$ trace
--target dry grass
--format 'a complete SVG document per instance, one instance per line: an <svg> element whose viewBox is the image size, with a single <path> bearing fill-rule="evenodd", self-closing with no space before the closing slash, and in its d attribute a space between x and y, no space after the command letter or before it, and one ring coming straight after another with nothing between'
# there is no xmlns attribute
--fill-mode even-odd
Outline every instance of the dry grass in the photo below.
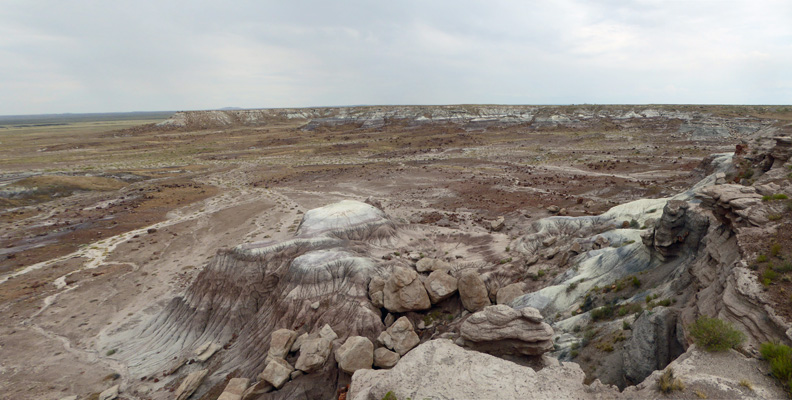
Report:
<svg viewBox="0 0 792 400"><path fill-rule="evenodd" d="M668 368L663 374L657 381L659 391L665 394L670 393L674 391L684 391L685 386L681 379L674 376L673 368Z"/></svg>
<svg viewBox="0 0 792 400"><path fill-rule="evenodd" d="M38 188L39 190L56 191L75 191L79 190L92 191L106 191L117 190L127 185L125 182L116 179L103 177L79 176L43 175L26 178L15 183L14 185L29 188Z"/></svg>

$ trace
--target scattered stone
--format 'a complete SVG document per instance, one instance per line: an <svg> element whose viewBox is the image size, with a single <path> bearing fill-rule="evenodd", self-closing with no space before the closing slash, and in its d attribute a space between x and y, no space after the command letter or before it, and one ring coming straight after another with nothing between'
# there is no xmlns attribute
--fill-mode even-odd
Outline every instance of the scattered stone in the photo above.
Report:
<svg viewBox="0 0 792 400"><path fill-rule="evenodd" d="M459 274L458 283L458 289L462 303L465 309L472 312L478 311L491 304L488 295L486 286L475 270L471 269L466 269Z"/></svg>
<svg viewBox="0 0 792 400"><path fill-rule="evenodd" d="M568 212L566 208L561 208L558 213L559 216L567 216L568 214Z"/></svg>
<svg viewBox="0 0 792 400"><path fill-rule="evenodd" d="M392 346L387 346L396 352L400 355L403 355L420 343L420 339L415 332L412 324L408 318L403 316L396 321L392 326L388 328L386 332L390 337L392 342Z"/></svg>
<svg viewBox="0 0 792 400"><path fill-rule="evenodd" d="M422 258L416 262L416 270L419 272L424 272L442 270L450 270L451 266L448 262L441 260L433 258Z"/></svg>
<svg viewBox="0 0 792 400"><path fill-rule="evenodd" d="M467 345L477 350L486 352L496 355L509 354L540 355L553 349L553 330L548 324L544 323L541 314L535 308L527 307L517 310L505 305L493 305L473 314L463 322L460 328L461 337L465 340Z"/></svg>
<svg viewBox="0 0 792 400"><path fill-rule="evenodd" d="M259 378L270 383L276 389L280 389L289 379L291 373L294 369L287 361L281 358L273 358L267 365L264 370L259 376Z"/></svg>
<svg viewBox="0 0 792 400"><path fill-rule="evenodd" d="M117 398L119 394L119 385L115 385L103 391L99 394L99 400L112 400Z"/></svg>
<svg viewBox="0 0 792 400"><path fill-rule="evenodd" d="M383 292L385 285L386 280L379 276L375 276L370 280L368 288L369 296L373 304L376 308L380 308L384 307L384 294Z"/></svg>
<svg viewBox="0 0 792 400"><path fill-rule="evenodd" d="M556 243L558 237L556 236L550 236L542 240L542 245L545 247L549 247Z"/></svg>
<svg viewBox="0 0 792 400"><path fill-rule="evenodd" d="M243 395L247 388L249 383L249 379L245 378L234 378L230 379L223 392L216 400L241 400Z"/></svg>
<svg viewBox="0 0 792 400"><path fill-rule="evenodd" d="M260 380L250 387L246 389L242 396L242 400L252 400L256 398L260 395L271 391L275 388L267 381Z"/></svg>
<svg viewBox="0 0 792 400"><path fill-rule="evenodd" d="M392 338L388 332L386 331L382 331L384 332L381 332L377 339L377 342L382 345L388 348L392 349L393 347L393 343Z"/></svg>
<svg viewBox="0 0 792 400"><path fill-rule="evenodd" d="M452 296L457 290L457 279L453 277L444 270L436 270L430 274L424 283L424 286L432 304L440 302Z"/></svg>
<svg viewBox="0 0 792 400"><path fill-rule="evenodd" d="M285 358L291 350L291 348L297 336L297 332L287 329L278 329L271 334L270 347L269 346L268 356L274 358Z"/></svg>
<svg viewBox="0 0 792 400"><path fill-rule="evenodd" d="M331 353L332 345L331 341L323 337L310 337L305 339L300 348L300 354L295 364L296 369L309 373L319 369L326 361Z"/></svg>
<svg viewBox="0 0 792 400"><path fill-rule="evenodd" d="M290 352L295 352L299 351L301 347L303 342L309 337L308 333L306 332L297 337L292 345L290 349Z"/></svg>
<svg viewBox="0 0 792 400"><path fill-rule="evenodd" d="M384 305L387 310L394 312L403 312L427 309L431 307L431 303L424 286L418 278L418 274L413 270L400 267L395 267L392 274L386 282L384 290Z"/></svg>
<svg viewBox="0 0 792 400"><path fill-rule="evenodd" d="M197 349L195 353L198 356L194 359L199 362L204 362L213 356L216 352L222 348L222 346L215 343L211 343L207 342L206 344Z"/></svg>
<svg viewBox="0 0 792 400"><path fill-rule="evenodd" d="M392 368L399 361L400 357L398 353L389 350L383 347L377 348L374 352L374 366L381 368Z"/></svg>
<svg viewBox="0 0 792 400"><path fill-rule="evenodd" d="M555 205L551 205L546 208L548 212L552 213L554 214L559 212L560 210L560 208L559 207Z"/></svg>
<svg viewBox="0 0 792 400"><path fill-rule="evenodd" d="M373 364L374 350L373 344L368 338L360 336L350 336L335 352L335 357L341 370L349 374L353 374L356 370L363 369L371 369Z"/></svg>
<svg viewBox="0 0 792 400"><path fill-rule="evenodd" d="M320 302L318 301L311 303L310 307L312 308L310 309L317 310L319 308L320 304Z"/></svg>
<svg viewBox="0 0 792 400"><path fill-rule="evenodd" d="M204 370L195 371L191 373L184 379L175 392L175 396L176 400L186 400L200 385L208 373L208 369L202 369Z"/></svg>
<svg viewBox="0 0 792 400"><path fill-rule="evenodd" d="M329 324L325 324L321 329L319 334L323 338L324 338L330 342L331 342L338 338L338 336Z"/></svg>
<svg viewBox="0 0 792 400"><path fill-rule="evenodd" d="M495 231L499 231L503 229L505 225L505 220L503 216L499 216L496 220L492 221L490 221L490 230Z"/></svg>
<svg viewBox="0 0 792 400"><path fill-rule="evenodd" d="M509 304L513 300L518 297L524 294L521 288L523 286L518 283L513 283L502 288L498 289L496 298L497 304Z"/></svg>

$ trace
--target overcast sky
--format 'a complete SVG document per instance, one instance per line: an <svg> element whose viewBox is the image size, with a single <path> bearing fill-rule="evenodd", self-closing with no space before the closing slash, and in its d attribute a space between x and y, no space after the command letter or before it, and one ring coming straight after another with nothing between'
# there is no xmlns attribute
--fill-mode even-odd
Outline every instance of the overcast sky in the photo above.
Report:
<svg viewBox="0 0 792 400"><path fill-rule="evenodd" d="M0 115L43 113L311 106L371 104L435 104L490 103L511 104L652 103L792 104L792 0L696 1L545 0L541 1L222 1L70 1L0 0Z"/></svg>

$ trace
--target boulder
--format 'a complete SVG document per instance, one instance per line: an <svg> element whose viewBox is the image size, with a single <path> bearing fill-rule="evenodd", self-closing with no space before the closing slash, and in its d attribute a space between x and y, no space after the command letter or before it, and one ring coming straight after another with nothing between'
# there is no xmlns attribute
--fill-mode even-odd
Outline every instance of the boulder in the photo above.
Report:
<svg viewBox="0 0 792 400"><path fill-rule="evenodd" d="M553 330L548 324L544 323L541 314L535 308L527 307L517 310L505 305L489 306L467 318L462 324L460 328L461 337L469 347L496 355L509 354L540 355L553 349Z"/></svg>
<svg viewBox="0 0 792 400"><path fill-rule="evenodd" d="M289 329L280 329L275 331L271 334L270 347L269 346L268 356L272 358L285 358L291 350L293 344L297 337L297 332Z"/></svg>
<svg viewBox="0 0 792 400"><path fill-rule="evenodd" d="M320 337L321 337L331 342L338 338L338 336L336 333L329 324L325 324L321 329L319 333Z"/></svg>
<svg viewBox="0 0 792 400"><path fill-rule="evenodd" d="M229 380L229 381L224 390L221 394L216 400L241 400L244 393L248 386L249 382L248 378L233 378Z"/></svg>
<svg viewBox="0 0 792 400"><path fill-rule="evenodd" d="M382 308L384 305L384 295L383 291L385 286L386 280L378 276L374 276L369 283L368 290L369 296L373 304L377 308Z"/></svg>
<svg viewBox="0 0 792 400"><path fill-rule="evenodd" d="M403 355L420 343L420 340L417 334L415 333L413 325L407 317L401 317L390 327L386 331L391 339L392 346L391 348L400 355Z"/></svg>
<svg viewBox="0 0 792 400"><path fill-rule="evenodd" d="M457 284L461 300L464 308L471 312L478 311L491 304L488 295L486 286L475 270L468 269L462 271L459 275Z"/></svg>
<svg viewBox="0 0 792 400"><path fill-rule="evenodd" d="M308 333L306 332L297 337L293 343L291 347L290 352L295 352L299 351L301 347L303 342L309 337Z"/></svg>
<svg viewBox="0 0 792 400"><path fill-rule="evenodd" d="M270 392L274 389L270 383L266 381L260 380L245 390L242 396L242 400L252 400L258 398L259 395Z"/></svg>
<svg viewBox="0 0 792 400"><path fill-rule="evenodd" d="M195 371L189 374L181 383L175 392L175 400L184 400L190 397L194 391L198 388L208 373L208 369L202 369L204 370Z"/></svg>
<svg viewBox="0 0 792 400"><path fill-rule="evenodd" d="M518 283L514 283L501 288L497 292L496 300L498 304L509 304L513 300L518 297L524 294L521 288L523 286Z"/></svg>
<svg viewBox="0 0 792 400"><path fill-rule="evenodd" d="M374 366L381 368L392 368L399 361L400 357L398 353L389 350L381 347L382 348L377 348L374 352Z"/></svg>
<svg viewBox="0 0 792 400"><path fill-rule="evenodd" d="M632 336L627 343L623 355L625 377L631 382L635 384L639 383L656 370L662 369L686 350L677 337L683 332L677 332L677 314L672 310L665 307L655 307L651 313L643 313L632 325Z"/></svg>
<svg viewBox="0 0 792 400"><path fill-rule="evenodd" d="M335 357L340 369L347 373L352 374L359 369L371 369L374 359L374 348L373 344L368 338L360 336L350 336L335 352Z"/></svg>
<svg viewBox="0 0 792 400"><path fill-rule="evenodd" d="M448 274L445 270L436 270L430 274L423 284L432 304L437 303L451 297L457 290L457 279Z"/></svg>
<svg viewBox="0 0 792 400"><path fill-rule="evenodd" d="M112 400L117 398L119 394L119 385L115 385L103 391L99 394L99 400Z"/></svg>
<svg viewBox="0 0 792 400"><path fill-rule="evenodd" d="M391 275L386 282L384 290L384 305L387 310L394 312L403 312L427 309L431 307L431 302L422 282L418 278L418 273L412 270L400 267L396 267Z"/></svg>
<svg viewBox="0 0 792 400"><path fill-rule="evenodd" d="M416 262L416 270L419 272L424 272L442 270L451 270L451 265L445 261L433 258L422 258Z"/></svg>
<svg viewBox="0 0 792 400"><path fill-rule="evenodd" d="M590 386L584 385L585 374L576 363L566 363L547 366L537 372L530 368L486 354L464 349L445 339L436 339L422 344L405 356L391 369L379 370L359 370L353 375L347 400L380 400L384 398L412 399L494 399L507 400L540 399L606 399L619 397L618 389L598 384Z"/></svg>
<svg viewBox="0 0 792 400"><path fill-rule="evenodd" d="M499 231L503 229L505 225L505 219L502 215L496 219L492 221L490 221L490 230L493 231Z"/></svg>
<svg viewBox="0 0 792 400"><path fill-rule="evenodd" d="M388 332L386 331L382 331L384 332L381 332L377 339L377 341L379 344L391 349L393 348L393 342L392 338Z"/></svg>
<svg viewBox="0 0 792 400"><path fill-rule="evenodd" d="M296 369L309 373L319 369L327 360L331 352L332 346L332 342L326 338L322 337L309 337L302 343L299 356L295 364Z"/></svg>
<svg viewBox="0 0 792 400"><path fill-rule="evenodd" d="M289 380L291 373L294 369L288 362L280 358L273 358L267 365L264 370L259 376L260 379L270 383L274 388L279 389Z"/></svg>

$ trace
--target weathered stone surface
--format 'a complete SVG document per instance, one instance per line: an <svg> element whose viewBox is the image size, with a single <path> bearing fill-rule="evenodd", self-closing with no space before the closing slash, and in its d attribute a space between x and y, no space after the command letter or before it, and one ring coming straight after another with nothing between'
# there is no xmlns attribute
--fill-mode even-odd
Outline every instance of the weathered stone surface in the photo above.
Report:
<svg viewBox="0 0 792 400"><path fill-rule="evenodd" d="M431 258L426 257L422 258L416 262L416 270L419 272L424 272L442 270L450 270L451 268L450 264L442 260Z"/></svg>
<svg viewBox="0 0 792 400"><path fill-rule="evenodd" d="M112 400L117 398L119 394L119 385L115 385L103 391L99 394L99 400Z"/></svg>
<svg viewBox="0 0 792 400"><path fill-rule="evenodd" d="M400 357L398 353L389 350L381 347L382 348L377 348L374 352L374 366L381 368L392 368L399 361Z"/></svg>
<svg viewBox="0 0 792 400"><path fill-rule="evenodd" d="M382 345L388 348L392 349L393 347L393 342L392 338L388 332L386 331L382 331L384 332L381 332L377 339L377 342Z"/></svg>
<svg viewBox="0 0 792 400"><path fill-rule="evenodd" d="M285 358L290 351L293 344L297 337L297 332L287 329L280 329L273 332L271 336L270 346L268 351L268 355L273 358Z"/></svg>
<svg viewBox="0 0 792 400"><path fill-rule="evenodd" d="M194 353L196 356L193 360L200 362L204 362L213 356L216 352L222 348L220 344L208 342L196 349Z"/></svg>
<svg viewBox="0 0 792 400"><path fill-rule="evenodd" d="M176 400L184 400L188 398L200 385L208 373L208 369L202 369L204 370L195 371L189 374L181 383L175 392L175 396Z"/></svg>
<svg viewBox="0 0 792 400"><path fill-rule="evenodd" d="M503 229L505 225L505 219L502 215L496 219L492 221L490 221L490 230L495 231L499 231Z"/></svg>
<svg viewBox="0 0 792 400"><path fill-rule="evenodd" d="M418 275L415 271L400 267L397 267L386 282L384 290L384 305L387 310L394 312L404 312L418 310L424 310L431 307L431 302L422 282L418 279Z"/></svg>
<svg viewBox="0 0 792 400"><path fill-rule="evenodd" d="M243 395L248 387L249 381L247 378L232 378L226 386L224 390L218 398L217 400L241 400Z"/></svg>
<svg viewBox="0 0 792 400"><path fill-rule="evenodd" d="M476 271L471 269L460 271L457 284L460 296L463 306L469 311L474 312L482 309L491 304L489 299L487 290L485 284Z"/></svg>
<svg viewBox="0 0 792 400"><path fill-rule="evenodd" d="M368 289L369 297L375 307L380 308L384 307L384 295L383 291L385 286L386 281L382 277L376 276L371 279L369 283Z"/></svg>
<svg viewBox="0 0 792 400"><path fill-rule="evenodd" d="M392 346L391 348L400 355L403 355L420 343L420 339L416 333L415 333L413 325L407 317L400 317L393 325L387 329L387 333L391 338Z"/></svg>
<svg viewBox="0 0 792 400"><path fill-rule="evenodd" d="M460 329L461 336L470 347L493 354L512 354L541 355L553 348L553 329L547 324L543 322L541 315L536 309L529 307L517 310L505 305L493 305L473 314L464 321Z"/></svg>
<svg viewBox="0 0 792 400"><path fill-rule="evenodd" d="M497 292L497 296L496 298L497 304L509 304L513 300L518 297L524 294L521 288L523 286L518 283L514 283L501 288Z"/></svg>
<svg viewBox="0 0 792 400"><path fill-rule="evenodd" d="M336 333L329 324L325 324L321 329L319 333L320 336L325 339L331 342L338 338L338 336Z"/></svg>
<svg viewBox="0 0 792 400"><path fill-rule="evenodd" d="M256 398L261 394L268 393L274 389L270 383L266 381L260 380L247 389L245 391L242 396L242 400L252 400Z"/></svg>
<svg viewBox="0 0 792 400"><path fill-rule="evenodd" d="M632 327L633 334L627 343L623 352L624 372L627 379L633 383L639 383L656 370L665 368L670 362L684 352L684 348L677 338L677 316L671 309L664 307L655 307L651 313L643 313L635 322Z"/></svg>
<svg viewBox="0 0 792 400"><path fill-rule="evenodd" d="M295 352L299 351L301 347L304 342L309 336L310 335L306 332L297 337L293 343L291 347L290 352Z"/></svg>
<svg viewBox="0 0 792 400"><path fill-rule="evenodd" d="M372 368L374 357L374 347L372 342L367 338L359 336L351 336L335 351L335 357L340 369L350 374L359 369L368 369Z"/></svg>
<svg viewBox="0 0 792 400"><path fill-rule="evenodd" d="M439 270L432 272L424 282L424 286L432 304L437 303L451 297L457 290L457 279L448 274L445 270Z"/></svg>
<svg viewBox="0 0 792 400"><path fill-rule="evenodd" d="M330 354L332 349L332 345L331 341L323 337L308 337L302 344L299 356L295 364L295 368L303 371L307 373L314 371L324 365Z"/></svg>
<svg viewBox="0 0 792 400"><path fill-rule="evenodd" d="M424 343L402 358L391 370L359 370L354 374L347 398L351 400L380 400L389 392L398 399L412 398L417 399L500 399L504 400L617 398L620 394L616 388L599 385L585 386L583 382L585 375L577 364L571 363L546 367L537 373L530 368L483 353L464 349L443 338Z"/></svg>
<svg viewBox="0 0 792 400"><path fill-rule="evenodd" d="M289 379L291 373L294 369L288 362L280 358L273 358L267 365L264 370L259 376L259 378L270 383L277 389L281 388Z"/></svg>

